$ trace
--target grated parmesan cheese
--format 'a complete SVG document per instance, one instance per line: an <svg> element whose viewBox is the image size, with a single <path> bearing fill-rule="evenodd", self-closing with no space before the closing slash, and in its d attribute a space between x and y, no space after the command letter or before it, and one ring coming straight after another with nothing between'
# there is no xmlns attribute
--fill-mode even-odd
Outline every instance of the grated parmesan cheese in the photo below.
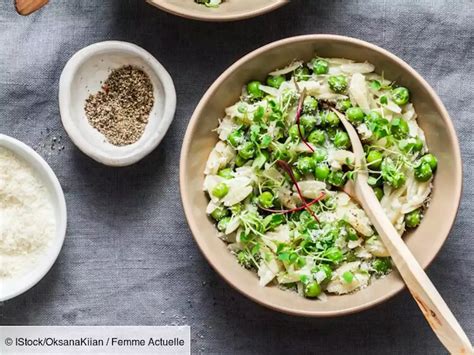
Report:
<svg viewBox="0 0 474 355"><path fill-rule="evenodd" d="M55 233L56 224L53 207L47 189L31 167L26 162L11 151L0 146L0 279L5 278L17 277L35 268L41 254L44 254Z"/></svg>

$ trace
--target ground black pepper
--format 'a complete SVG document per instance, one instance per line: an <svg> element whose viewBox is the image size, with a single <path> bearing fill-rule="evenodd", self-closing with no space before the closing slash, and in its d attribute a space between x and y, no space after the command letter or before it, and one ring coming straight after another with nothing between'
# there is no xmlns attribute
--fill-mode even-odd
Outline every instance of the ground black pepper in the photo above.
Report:
<svg viewBox="0 0 474 355"><path fill-rule="evenodd" d="M132 144L139 140L143 133L147 124L150 113L154 104L153 84L147 74L141 69L135 66L128 65L113 70L102 86L102 90L93 95L91 95L86 99L85 108L86 115L89 122L92 126L105 136L108 142L114 145L121 146Z"/></svg>

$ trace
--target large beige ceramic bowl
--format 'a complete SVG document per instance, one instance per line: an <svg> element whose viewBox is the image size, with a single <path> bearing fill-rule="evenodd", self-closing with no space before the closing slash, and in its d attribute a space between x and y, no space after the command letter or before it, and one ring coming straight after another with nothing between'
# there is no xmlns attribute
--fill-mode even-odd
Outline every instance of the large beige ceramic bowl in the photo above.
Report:
<svg viewBox="0 0 474 355"><path fill-rule="evenodd" d="M217 235L214 225L206 216L205 211L208 200L202 189L205 163L212 148L218 139L212 130L218 125L218 118L224 116L224 109L238 100L243 85L253 79L263 80L268 72L281 67L296 59L309 60L316 53L321 56L350 58L359 61L368 61L374 64L378 73L384 72L385 77L409 88L419 117L419 122L426 134L427 142L431 150L439 158L439 166L434 183L432 200L420 227L405 236L406 243L424 268L434 259L447 237L456 215L460 199L462 184L462 170L459 145L450 117L438 96L424 79L406 63L394 55L372 44L351 38L331 35L309 35L290 38L269 44L245 56L223 73L208 90L197 107L188 126L181 154L180 169L180 187L185 213L195 239L206 258L216 271L235 288L258 303L286 313L307 316L335 316L363 310L386 300L403 289L404 285L397 272L374 282L368 287L356 293L340 296L330 296L327 302L304 299L295 293L281 290L276 287L259 287L256 275L240 266Z"/></svg>
<svg viewBox="0 0 474 355"><path fill-rule="evenodd" d="M289 0L225 0L221 5L216 8L209 8L203 5L195 3L194 0L146 0L151 4L156 6L167 12L183 17L206 21L231 21L254 17L273 10L287 3Z"/></svg>

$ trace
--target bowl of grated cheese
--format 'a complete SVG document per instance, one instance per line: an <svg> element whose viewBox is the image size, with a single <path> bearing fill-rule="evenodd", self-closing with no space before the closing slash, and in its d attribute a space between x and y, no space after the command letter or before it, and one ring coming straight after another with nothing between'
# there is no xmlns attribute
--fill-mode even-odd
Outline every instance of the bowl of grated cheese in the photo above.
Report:
<svg viewBox="0 0 474 355"><path fill-rule="evenodd" d="M50 166L32 149L25 144L11 137L0 134L0 302L8 300L21 294L33 287L47 274L56 260L64 242L67 220L67 215L65 199L60 183Z"/></svg>

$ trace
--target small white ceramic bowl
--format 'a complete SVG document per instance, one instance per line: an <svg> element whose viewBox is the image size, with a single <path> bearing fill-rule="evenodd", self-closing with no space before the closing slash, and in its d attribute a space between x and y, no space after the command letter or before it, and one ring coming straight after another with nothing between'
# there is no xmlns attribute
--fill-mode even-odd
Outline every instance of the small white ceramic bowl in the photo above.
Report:
<svg viewBox="0 0 474 355"><path fill-rule="evenodd" d="M77 52L67 63L61 75L59 87L59 101L62 123L70 138L81 151L100 163L111 166L126 166L137 162L154 150L164 137L174 117L176 106L176 91L172 80L169 74L161 64L147 51L131 43L116 41L107 41L91 45ZM107 142L104 136L90 125L85 114L84 105L86 100L90 94L94 94L101 90L102 83L106 80L112 70L125 65L133 65L139 67L147 73L153 83L155 103L149 117L149 121L141 138L135 143L125 146L116 146Z"/></svg>
<svg viewBox="0 0 474 355"><path fill-rule="evenodd" d="M51 201L55 212L56 228L56 233L54 238L45 252L35 265L37 267L18 277L4 280L0 278L0 303L17 296L27 291L39 282L47 273L55 262L61 250L65 237L67 221L67 213L64 195L60 184L55 174L48 164L31 148L25 144L15 139L0 133L0 146L8 149L28 163L37 174L49 192Z"/></svg>

